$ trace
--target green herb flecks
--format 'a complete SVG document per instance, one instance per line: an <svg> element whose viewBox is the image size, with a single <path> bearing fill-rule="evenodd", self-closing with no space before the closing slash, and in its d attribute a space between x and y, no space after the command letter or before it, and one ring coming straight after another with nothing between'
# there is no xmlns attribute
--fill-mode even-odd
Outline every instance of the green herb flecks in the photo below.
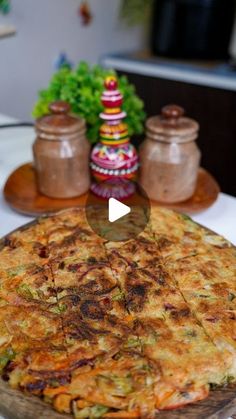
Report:
<svg viewBox="0 0 236 419"><path fill-rule="evenodd" d="M58 304L58 305L52 308L51 309L50 311L56 314L60 314L66 311L67 309L67 305L63 303L62 304Z"/></svg>
<svg viewBox="0 0 236 419"><path fill-rule="evenodd" d="M78 409L76 405L76 402L74 402L73 405L73 409L74 417L77 419L88 419L86 418L92 419L101 418L104 414L108 412L109 408L105 406L101 405L95 405L91 407L86 407L82 409Z"/></svg>
<svg viewBox="0 0 236 419"><path fill-rule="evenodd" d="M12 268L8 269L7 272L8 276L13 278L14 277L21 274L25 272L28 266L29 265L19 265L19 266Z"/></svg>
<svg viewBox="0 0 236 419"><path fill-rule="evenodd" d="M1 354L0 355L0 370L1 370L6 366L8 362L14 359L16 355L15 351L10 347L9 347Z"/></svg>
<svg viewBox="0 0 236 419"><path fill-rule="evenodd" d="M24 298L29 299L34 299L34 297L33 293L28 285L23 283L23 285L22 283L19 287L18 286L16 290L18 294Z"/></svg>
<svg viewBox="0 0 236 419"><path fill-rule="evenodd" d="M124 300L125 296L125 293L122 291L119 292L112 297L112 300L115 301L119 301Z"/></svg>
<svg viewBox="0 0 236 419"><path fill-rule="evenodd" d="M235 294L234 294L230 292L228 295L228 299L229 301L233 301L236 297Z"/></svg>
<svg viewBox="0 0 236 419"><path fill-rule="evenodd" d="M109 387L111 395L118 396L122 397L127 395L133 391L132 378L130 374L127 375L123 377L115 375L116 374L110 374L108 375L100 375L99 374L98 379L100 382L100 386L103 386L103 382L105 386L105 387Z"/></svg>
<svg viewBox="0 0 236 419"><path fill-rule="evenodd" d="M193 222L192 218L186 214L180 214L180 217L186 221L190 221Z"/></svg>
<svg viewBox="0 0 236 419"><path fill-rule="evenodd" d="M128 338L124 346L126 348L136 348L140 346L140 342L139 339L134 337L135 338Z"/></svg>

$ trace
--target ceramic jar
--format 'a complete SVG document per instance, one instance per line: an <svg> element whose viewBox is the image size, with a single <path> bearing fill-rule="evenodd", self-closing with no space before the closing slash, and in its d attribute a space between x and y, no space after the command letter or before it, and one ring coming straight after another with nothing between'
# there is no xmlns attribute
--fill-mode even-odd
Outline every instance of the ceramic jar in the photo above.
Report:
<svg viewBox="0 0 236 419"><path fill-rule="evenodd" d="M41 193L53 198L70 198L78 196L84 193L88 190L90 185L89 162L90 145L85 136L86 126L84 120L70 115L70 105L62 101L58 101L51 104L49 107L51 114L45 116L37 120L35 126L37 137L33 145L34 165L36 170L38 186Z"/></svg>
<svg viewBox="0 0 236 419"><path fill-rule="evenodd" d="M171 203L180 202L186 200L192 196L195 190L200 159L200 152L195 142L198 135L199 125L195 120L184 117L184 109L176 105L168 105L162 109L161 115L152 117L147 120L146 127L146 133L147 137L140 147L140 173L139 182L151 199L159 201L163 203Z"/></svg>

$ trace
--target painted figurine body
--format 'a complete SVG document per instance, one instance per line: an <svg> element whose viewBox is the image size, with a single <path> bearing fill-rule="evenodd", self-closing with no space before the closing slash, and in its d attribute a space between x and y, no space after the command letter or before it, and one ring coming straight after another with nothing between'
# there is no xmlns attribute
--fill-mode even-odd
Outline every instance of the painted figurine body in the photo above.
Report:
<svg viewBox="0 0 236 419"><path fill-rule="evenodd" d="M109 198L109 194L107 185L111 185L123 185L120 189L116 187L116 193L110 194L118 199L126 198L134 193L135 188L131 181L136 179L138 164L138 157L136 149L130 142L127 124L122 121L127 115L121 108L123 100L123 96L117 89L117 81L115 77L111 76L106 78L105 85L106 90L102 94L101 100L105 110L100 114L100 118L104 121L100 128L100 141L93 149L91 156L91 163L92 175L94 179L91 188L94 193L105 198ZM104 184L100 182L108 181Z"/></svg>

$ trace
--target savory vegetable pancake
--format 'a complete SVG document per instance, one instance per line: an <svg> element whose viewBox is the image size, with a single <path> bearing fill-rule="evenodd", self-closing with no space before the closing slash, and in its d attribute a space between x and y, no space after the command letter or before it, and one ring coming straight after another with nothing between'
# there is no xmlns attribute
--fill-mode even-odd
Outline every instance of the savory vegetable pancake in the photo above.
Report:
<svg viewBox="0 0 236 419"><path fill-rule="evenodd" d="M21 230L14 232L0 242L0 358L1 376L14 388L18 388L27 393L38 395L60 412L73 414L77 418L91 418L154 417L159 410L176 408L207 397L211 387L224 385L236 380L236 331L235 327L236 299L236 252L234 247L224 239L196 224L188 217L161 208L153 207L151 218L144 232L134 239L123 242L106 241L95 234L88 225L83 209L70 209L49 217L42 218Z"/></svg>

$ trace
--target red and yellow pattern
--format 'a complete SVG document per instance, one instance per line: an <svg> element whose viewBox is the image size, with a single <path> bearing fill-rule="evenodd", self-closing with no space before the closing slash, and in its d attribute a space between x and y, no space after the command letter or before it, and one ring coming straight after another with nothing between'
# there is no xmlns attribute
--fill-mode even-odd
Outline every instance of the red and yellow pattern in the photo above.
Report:
<svg viewBox="0 0 236 419"><path fill-rule="evenodd" d="M100 118L105 122L101 125L100 132L100 142L93 148L91 156L91 164L92 174L97 183L113 178L122 179L127 179L131 180L135 179L138 167L138 157L137 152L133 145L130 142L128 128L127 124L123 120L126 116L126 114L121 108L123 100L123 96L117 88L117 79L113 76L106 78L105 85L106 90L103 93L101 99L104 109L100 116Z"/></svg>

